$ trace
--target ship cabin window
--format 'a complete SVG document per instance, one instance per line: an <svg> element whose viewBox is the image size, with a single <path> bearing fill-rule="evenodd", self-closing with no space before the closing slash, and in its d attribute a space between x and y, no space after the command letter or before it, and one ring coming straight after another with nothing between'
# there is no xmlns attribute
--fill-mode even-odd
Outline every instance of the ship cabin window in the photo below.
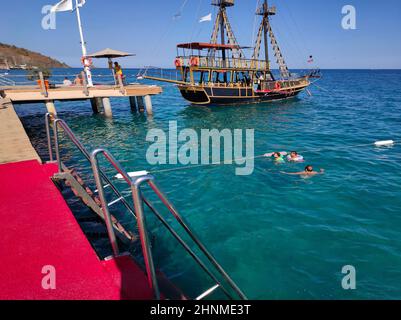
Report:
<svg viewBox="0 0 401 320"><path fill-rule="evenodd" d="M233 83L238 85L245 86L250 85L251 81L251 79L248 73L244 72L234 72L233 77Z"/></svg>
<svg viewBox="0 0 401 320"><path fill-rule="evenodd" d="M201 84L208 83L209 81L209 71L193 71L194 82Z"/></svg>
<svg viewBox="0 0 401 320"><path fill-rule="evenodd" d="M213 71L212 76L212 80L215 84L216 83L228 84L232 82L232 75L230 71Z"/></svg>

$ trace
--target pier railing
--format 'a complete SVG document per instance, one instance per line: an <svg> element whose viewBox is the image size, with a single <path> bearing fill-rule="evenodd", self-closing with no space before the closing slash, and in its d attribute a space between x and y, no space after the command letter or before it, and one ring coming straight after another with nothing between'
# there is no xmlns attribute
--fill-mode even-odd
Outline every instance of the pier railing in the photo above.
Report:
<svg viewBox="0 0 401 320"><path fill-rule="evenodd" d="M206 247L195 234L181 215L158 186L154 177L148 173L143 173L132 178L107 149L96 149L90 154L63 120L55 119L52 124L54 135L54 143L56 159L59 167L59 171L65 170L60 154L59 132L60 128L91 164L92 170L95 180L103 214L114 256L118 256L120 252L112 222L109 206L118 201L122 201L137 222L138 229L148 282L154 293L155 299L160 299L161 295L150 242L144 208L144 204L148 208L186 252L215 284L195 298L199 300L204 299L219 289L230 299L247 299L239 288ZM146 183L182 229L196 247L213 267L213 272L200 257L169 223L144 194L142 189ZM99 160L100 155L118 172L129 187L132 196L133 208L100 167ZM50 132L52 115L47 114L45 118L50 160L53 159L52 142ZM108 203L105 193L105 187L111 188L117 196L116 200Z"/></svg>
<svg viewBox="0 0 401 320"><path fill-rule="evenodd" d="M49 89L66 88L80 88L84 93L88 93L88 86L84 72L83 71L77 74L54 74L49 77L44 77L43 72L38 72L38 78L36 79L28 78L27 74L0 74L0 89L9 89L15 87L20 87L40 90L39 91L46 96ZM96 74L91 76L95 86L112 86L119 89L124 94L124 87L129 83L135 82L136 78L134 75L127 75L123 78L120 76L101 74L96 75ZM66 85L62 83L66 78L71 81L72 85ZM74 83L74 78L79 75L80 77L80 83Z"/></svg>

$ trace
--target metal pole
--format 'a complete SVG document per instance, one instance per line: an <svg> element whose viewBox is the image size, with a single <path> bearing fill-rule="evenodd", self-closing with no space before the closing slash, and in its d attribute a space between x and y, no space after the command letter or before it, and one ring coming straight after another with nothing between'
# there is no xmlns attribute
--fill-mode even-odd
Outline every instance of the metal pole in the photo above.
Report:
<svg viewBox="0 0 401 320"><path fill-rule="evenodd" d="M207 249L201 242L193 233L178 212L170 202L161 190L157 186L154 180L148 180L149 185L158 196L161 201L165 204L168 209L196 244L199 248L205 255L211 263L215 266L218 271L242 299L247 299L243 292L239 288L224 270Z"/></svg>
<svg viewBox="0 0 401 320"><path fill-rule="evenodd" d="M267 0L265 0L264 3L263 7L264 13L264 36L265 53L266 69L268 70L270 69L269 64L268 42L268 7Z"/></svg>
<svg viewBox="0 0 401 320"><path fill-rule="evenodd" d="M221 283L207 267L202 261L195 253L185 242L174 230L163 217L149 201L142 195L142 198L144 202L148 207L156 216L172 235L182 246L188 253L209 276L222 290L230 300L234 298L230 294L224 287Z"/></svg>
<svg viewBox="0 0 401 320"><path fill-rule="evenodd" d="M220 8L220 20L221 38L221 44L224 45L225 43L225 28L223 11L225 9L222 1ZM222 56L223 68L226 68L226 53L225 49L222 49ZM224 81L226 84L227 80L227 74L228 73L224 72Z"/></svg>
<svg viewBox="0 0 401 320"><path fill-rule="evenodd" d="M131 187L134 205L135 210L137 218L137 223L141 241L146 270L150 287L154 290L155 299L159 300L160 296L153 259L147 232L145 219L143 210L142 201L139 188L141 183L146 180L150 181L151 177L141 177L134 181Z"/></svg>
<svg viewBox="0 0 401 320"><path fill-rule="evenodd" d="M87 54L86 45L84 38L81 20L80 16L79 5L78 0L75 0L76 6L76 10L78 25L80 35L82 54L84 59L84 63L86 64L88 63L88 59L86 58ZM93 87L92 76L89 66L84 66L84 70L86 74L87 78L88 86Z"/></svg>
<svg viewBox="0 0 401 320"><path fill-rule="evenodd" d="M113 227L112 221L106 200L104 192L104 188L102 180L100 175L98 159L97 158L97 154L105 152L101 149L97 149L92 152L90 160L94 176L96 183L99 196L101 202L101 206L103 213L103 217L105 221L109 238L112 248L114 256L117 257L119 254L119 250L116 238Z"/></svg>
<svg viewBox="0 0 401 320"><path fill-rule="evenodd" d="M53 124L54 140L56 157L58 166L58 169L59 173L62 173L62 166L60 154L59 149L58 130L58 122L62 120L59 119L56 119Z"/></svg>
<svg viewBox="0 0 401 320"><path fill-rule="evenodd" d="M46 113L45 118L46 131L47 137L48 150L49 154L49 158L52 163L53 160L53 155L51 142L50 127L49 121L50 117L50 113Z"/></svg>
<svg viewBox="0 0 401 320"><path fill-rule="evenodd" d="M40 70L39 75L40 81L40 85L41 93L46 97L48 97L48 94L47 89L45 83L44 77L42 72Z"/></svg>

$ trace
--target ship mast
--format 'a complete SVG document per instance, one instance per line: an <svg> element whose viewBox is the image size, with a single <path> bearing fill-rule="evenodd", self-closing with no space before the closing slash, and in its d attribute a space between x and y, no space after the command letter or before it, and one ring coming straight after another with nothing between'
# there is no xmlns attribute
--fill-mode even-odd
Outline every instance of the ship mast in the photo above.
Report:
<svg viewBox="0 0 401 320"><path fill-rule="evenodd" d="M256 14L264 17L260 25L252 59L259 59L262 36L263 34L264 40L264 44L266 67L266 71L271 73L270 69L268 40L270 36L271 43L274 54L276 58L276 61L279 67L281 77L286 78L290 77L289 71L277 42L274 34L270 24L269 17L276 14L276 7L269 7L267 0L265 0L261 7L257 10Z"/></svg>
<svg viewBox="0 0 401 320"><path fill-rule="evenodd" d="M234 6L234 0L212 0L212 5L219 7L219 10L215 20L214 27L210 43L217 44L219 32L220 31L221 44L226 44L225 38L227 35L227 44L235 46L232 50L233 57L241 59L246 57L245 56L237 41L228 18L226 11L226 7ZM210 50L208 55L215 55L215 50ZM225 61L226 57L226 53L223 49L222 55Z"/></svg>

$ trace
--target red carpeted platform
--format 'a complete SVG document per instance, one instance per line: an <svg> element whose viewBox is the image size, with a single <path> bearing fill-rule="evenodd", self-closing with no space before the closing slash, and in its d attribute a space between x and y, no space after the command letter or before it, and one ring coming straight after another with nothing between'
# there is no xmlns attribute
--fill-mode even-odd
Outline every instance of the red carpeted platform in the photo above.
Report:
<svg viewBox="0 0 401 320"><path fill-rule="evenodd" d="M100 261L81 229L58 189L50 179L51 175L57 171L57 166L53 164L42 165L34 160L0 165L0 230L1 234L0 249L0 299L138 299L152 299L152 293L148 286L146 277L142 270L128 257L121 257L115 260ZM42 268L49 265L55 268L55 276L56 289L43 289L41 280L47 275L42 273Z"/></svg>

